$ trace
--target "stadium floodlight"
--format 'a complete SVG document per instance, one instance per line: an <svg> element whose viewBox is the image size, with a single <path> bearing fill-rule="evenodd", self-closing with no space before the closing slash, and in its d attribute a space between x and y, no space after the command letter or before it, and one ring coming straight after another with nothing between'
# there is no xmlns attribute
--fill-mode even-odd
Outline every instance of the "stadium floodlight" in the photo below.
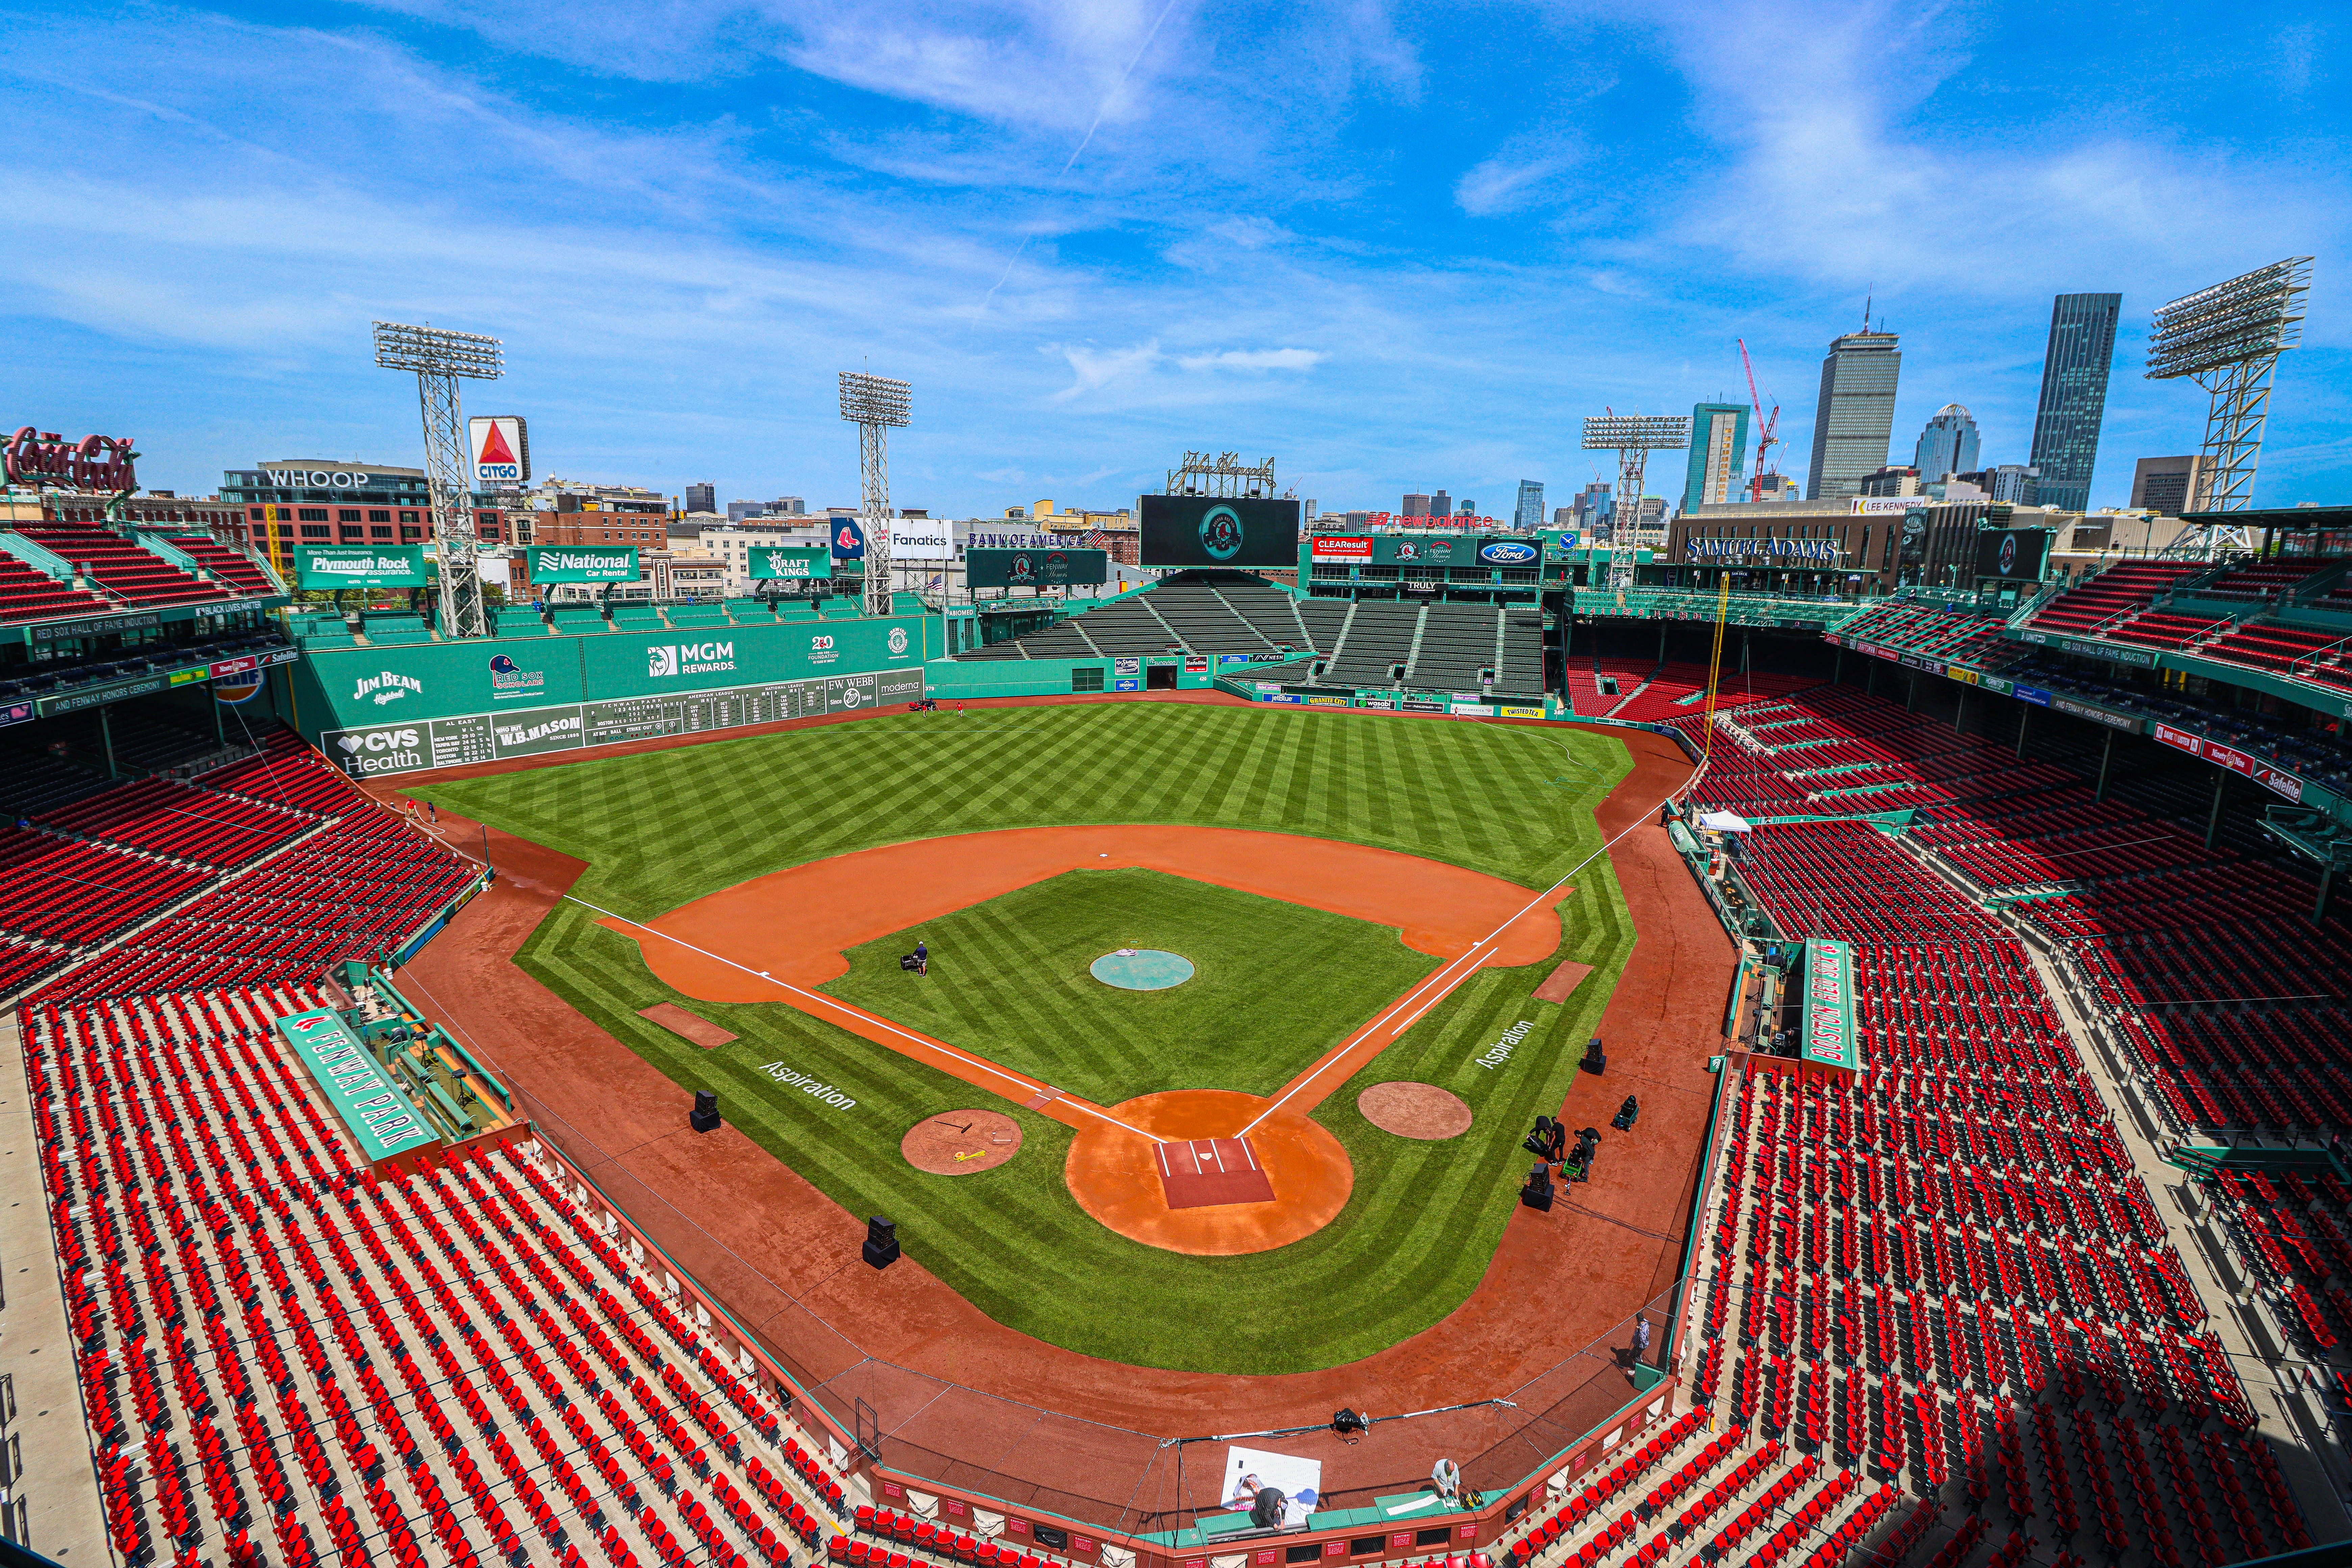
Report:
<svg viewBox="0 0 2352 1568"><path fill-rule="evenodd" d="M1639 529L1647 452L1686 447L1690 442L1691 418L1686 416L1616 416L1612 412L1583 420L1583 448L1617 451L1619 458L1619 479L1611 533L1612 546L1621 539L1620 520L1626 533ZM1612 559L1611 585L1622 586L1631 583L1633 565L1632 558Z"/></svg>
<svg viewBox="0 0 2352 1568"><path fill-rule="evenodd" d="M2155 311L2147 379L2189 379L2208 391L2210 400L2201 469L2184 512L2237 511L2250 508L2273 374L2279 354L2299 343L2314 258L2297 256L2269 265L2174 300ZM2211 554L2226 545L2251 546L2245 529L2206 527L2203 531L2203 553Z"/></svg>
<svg viewBox="0 0 2352 1568"><path fill-rule="evenodd" d="M416 374L438 562L440 616L444 637L482 637L488 632L478 563L478 542L467 503L466 426L458 384L461 379L495 380L503 374L502 345L497 338L436 328L377 321L373 323L377 365Z"/></svg>
<svg viewBox="0 0 2352 1568"><path fill-rule="evenodd" d="M860 433L863 531L865 535L864 602L868 615L887 615L892 607L887 521L890 515L887 429L909 426L912 387L908 382L860 373L843 372L838 374L841 418L857 426Z"/></svg>

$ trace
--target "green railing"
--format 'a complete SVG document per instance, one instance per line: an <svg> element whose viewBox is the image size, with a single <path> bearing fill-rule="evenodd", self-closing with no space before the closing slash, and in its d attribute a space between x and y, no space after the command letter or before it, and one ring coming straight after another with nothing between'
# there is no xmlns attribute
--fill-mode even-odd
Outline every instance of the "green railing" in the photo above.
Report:
<svg viewBox="0 0 2352 1568"><path fill-rule="evenodd" d="M1720 608L1728 624L1748 626L1832 628L1885 601L1734 592L1727 597L1704 590L1633 585L1622 588L1587 587L1571 590L1572 613L1589 617L1714 622Z"/></svg>

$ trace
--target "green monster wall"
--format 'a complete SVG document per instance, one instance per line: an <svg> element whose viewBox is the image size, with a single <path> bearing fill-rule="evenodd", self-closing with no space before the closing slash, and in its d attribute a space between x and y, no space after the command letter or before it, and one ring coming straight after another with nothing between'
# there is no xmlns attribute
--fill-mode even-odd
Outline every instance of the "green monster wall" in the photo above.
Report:
<svg viewBox="0 0 2352 1568"><path fill-rule="evenodd" d="M375 776L845 711L915 700L924 694L923 662L941 650L941 626L934 616L901 616L469 640L464 642L314 651L289 668L290 717L304 736L356 776Z"/></svg>

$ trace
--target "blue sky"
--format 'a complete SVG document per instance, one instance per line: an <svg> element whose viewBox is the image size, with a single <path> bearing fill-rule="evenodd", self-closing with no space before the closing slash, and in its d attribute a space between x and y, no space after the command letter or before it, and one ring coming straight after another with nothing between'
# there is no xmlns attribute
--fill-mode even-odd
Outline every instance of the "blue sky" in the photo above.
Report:
<svg viewBox="0 0 2352 1568"><path fill-rule="evenodd" d="M857 444L834 411L834 374L860 367L915 383L915 424L894 443L895 501L966 516L1038 499L1123 505L1192 447L1239 448L1325 506L1393 506L1402 491L1443 487L1505 514L1519 478L1544 479L1555 504L1596 471L1576 441L1584 413L1668 412L1744 389L1733 340L1745 336L1801 474L1825 342L1859 322L1866 291L1906 351L1894 460L1946 401L1976 412L1987 462L2025 459L2052 293L2120 289L2125 310L2093 504L2122 504L2135 458L2195 449L2203 395L2139 377L2149 310L2203 284L2294 253L2318 257L2306 342L2284 362L2256 502L2352 501L2352 311L2344 285L2352 194L2345 13L2313 5L1559 4L1181 0L664 0L653 5L390 0L369 5L58 7L11 15L0 73L9 424L137 437L147 484L209 492L224 468L289 457L418 462L414 384L371 365L370 319L423 320L504 337L510 374L468 409L527 415L541 473L854 503ZM1679 493L1673 458L1650 489Z"/></svg>

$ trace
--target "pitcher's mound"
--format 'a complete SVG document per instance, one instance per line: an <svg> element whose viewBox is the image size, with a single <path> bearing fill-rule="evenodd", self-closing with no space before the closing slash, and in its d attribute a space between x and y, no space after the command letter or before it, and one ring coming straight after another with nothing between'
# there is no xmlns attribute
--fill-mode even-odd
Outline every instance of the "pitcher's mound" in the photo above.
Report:
<svg viewBox="0 0 2352 1568"><path fill-rule="evenodd" d="M1462 1099L1437 1086L1412 1081L1395 1081L1371 1085L1360 1094L1358 1107L1368 1121L1381 1130L1409 1139L1437 1141L1456 1137L1472 1126L1472 1112Z"/></svg>
<svg viewBox="0 0 2352 1568"><path fill-rule="evenodd" d="M1353 1166L1339 1141L1312 1120L1286 1108L1269 1110L1269 1101L1259 1096L1223 1089L1187 1089L1145 1095L1108 1109L1116 1122L1087 1119L1072 1141L1066 1163L1066 1183L1081 1207L1099 1222L1130 1239L1166 1250L1199 1256L1233 1256L1271 1250L1314 1234L1341 1212L1353 1188ZM1213 1187L1237 1166L1231 1191Z"/></svg>
<svg viewBox="0 0 2352 1568"><path fill-rule="evenodd" d="M935 1115L915 1124L902 1139L902 1155L919 1171L942 1175L969 1175L1003 1164L1018 1152L1024 1138L1019 1125L1007 1115L986 1110L962 1110Z"/></svg>

